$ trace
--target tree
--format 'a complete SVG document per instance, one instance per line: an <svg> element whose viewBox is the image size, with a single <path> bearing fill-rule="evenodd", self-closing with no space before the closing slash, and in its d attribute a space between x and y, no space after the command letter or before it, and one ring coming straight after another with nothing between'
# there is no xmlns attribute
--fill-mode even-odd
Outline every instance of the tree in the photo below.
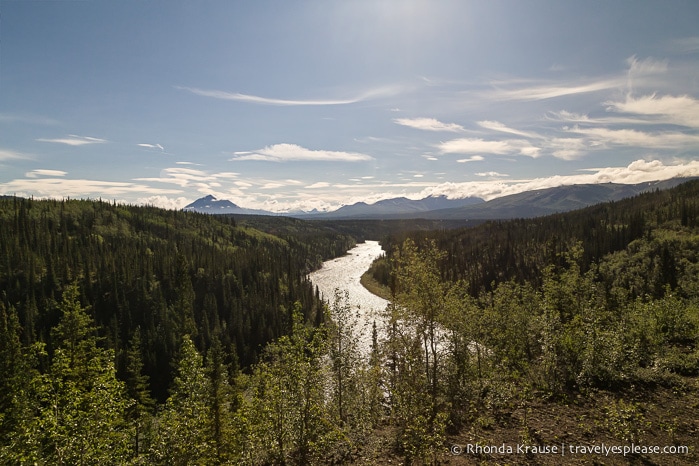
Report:
<svg viewBox="0 0 699 466"><path fill-rule="evenodd" d="M26 434L32 430L30 426L34 420L31 404L31 381L35 375L27 356L23 353L20 342L20 327L14 307L7 309L2 301L0 301L0 462L7 464L16 463L21 463L32 449L31 440Z"/></svg>
<svg viewBox="0 0 699 466"><path fill-rule="evenodd" d="M445 256L431 241L420 251L413 241L409 239L404 242L395 258L396 268L396 305L389 307L389 349L394 367L393 408L400 428L399 443L409 461L435 461L436 452L443 442L448 409L441 384L445 353L444 329L439 325L447 313L448 286L440 277L438 264Z"/></svg>
<svg viewBox="0 0 699 466"><path fill-rule="evenodd" d="M327 346L330 368L328 380L329 384L330 419L337 435L345 440L338 442L330 449L334 453L330 457L338 461L342 461L364 443L379 417L381 393L378 354L370 363L367 359L369 350L378 352L378 348L360 347L362 342L366 343L366 329L360 327L359 309L352 309L348 292L343 293L336 289L333 302L329 310L329 316L327 320ZM372 335L373 345L377 345L377 336Z"/></svg>
<svg viewBox="0 0 699 466"><path fill-rule="evenodd" d="M124 414L132 403L125 394L125 385L116 378L113 351L99 348L92 321L78 300L79 291L76 285L70 285L64 291L60 307L61 319L53 332L56 347L48 373L38 376L36 383L39 403L36 436L40 438L41 448L40 456L46 462L56 464L92 464L125 462L130 455L129 440L131 436Z"/></svg>
<svg viewBox="0 0 699 466"><path fill-rule="evenodd" d="M184 335L180 349L180 355L171 393L163 410L157 418L154 438L151 442L149 456L153 462L178 465L212 464L215 460L215 450L211 447L213 443L208 421L210 413L209 395L211 391L210 382L206 375L203 365L203 359L189 336Z"/></svg>
<svg viewBox="0 0 699 466"><path fill-rule="evenodd" d="M137 327L127 349L126 358L126 385L128 393L133 402L127 414L129 420L133 425L135 429L134 442L134 456L139 456L141 452L141 441L143 434L143 429L147 424L156 403L150 395L149 384L149 377L143 373L143 362L141 354L141 348L142 344L140 327Z"/></svg>
<svg viewBox="0 0 699 466"><path fill-rule="evenodd" d="M225 356L219 339L215 337L207 355L205 372L209 382L210 393L208 398L210 406L209 421L212 440L214 445L216 462L222 464L234 457L234 448L235 430L232 424L233 416L233 411L237 406L234 390L229 383L229 369L224 360Z"/></svg>
<svg viewBox="0 0 699 466"><path fill-rule="evenodd" d="M265 348L262 362L255 367L241 411L243 419L247 421L247 439L244 448L248 460L265 463L270 462L277 464L310 464L317 455L323 454L323 435L328 433L327 416L325 409L325 387L322 362L325 354L325 338L321 330L307 326L304 322L299 304L292 311L292 331L290 335L281 337Z"/></svg>

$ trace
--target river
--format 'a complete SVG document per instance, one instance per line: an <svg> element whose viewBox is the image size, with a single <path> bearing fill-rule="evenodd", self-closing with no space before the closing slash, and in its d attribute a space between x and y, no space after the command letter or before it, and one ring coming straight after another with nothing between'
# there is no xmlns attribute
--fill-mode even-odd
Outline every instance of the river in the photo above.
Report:
<svg viewBox="0 0 699 466"><path fill-rule="evenodd" d="M360 278L367 270L375 259L383 254L380 244L376 241L367 241L359 244L350 250L343 256L324 262L322 267L309 275L311 282L319 289L322 299L331 303L334 301L335 292L338 288L341 292L348 291L351 308L357 310L361 332L359 339L361 348L368 352L371 342L371 330L374 320L380 328L379 314L387 307L388 301L371 293L361 285Z"/></svg>

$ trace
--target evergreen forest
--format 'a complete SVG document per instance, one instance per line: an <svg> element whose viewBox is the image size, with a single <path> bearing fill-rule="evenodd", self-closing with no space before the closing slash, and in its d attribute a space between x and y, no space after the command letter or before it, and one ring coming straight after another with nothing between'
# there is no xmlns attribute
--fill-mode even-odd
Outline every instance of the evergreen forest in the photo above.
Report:
<svg viewBox="0 0 699 466"><path fill-rule="evenodd" d="M561 464L560 457L536 452L550 445L660 445L672 448L672 455L640 450L627 455L572 454L566 464L697 464L699 423L699 181L549 217L487 222L469 227L412 231L367 223L340 227L331 223L271 218L243 219L82 200L45 201L0 197L0 464L168 464ZM325 260L336 257L380 230L386 255L374 263L368 274L391 303L367 329L361 326L347 295L339 291L329 303L323 303L306 276ZM501 454L488 446L527 446L527 453ZM362 333L372 341L368 352L357 344ZM466 451L466 445L482 446L476 453Z"/></svg>

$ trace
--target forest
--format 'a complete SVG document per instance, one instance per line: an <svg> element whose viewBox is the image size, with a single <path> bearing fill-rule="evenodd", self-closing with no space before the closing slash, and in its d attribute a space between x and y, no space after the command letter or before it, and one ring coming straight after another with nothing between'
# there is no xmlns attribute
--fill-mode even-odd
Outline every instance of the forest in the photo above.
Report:
<svg viewBox="0 0 699 466"><path fill-rule="evenodd" d="M347 296L339 291L330 303L322 303L306 276L324 260L341 255L363 237L322 223L265 219L258 225L237 219L93 201L39 201L10 197L0 199L0 457L2 464L498 464L561 464L552 455L500 455L489 450L465 456L461 445L633 444L672 446L674 464L696 464L699 408L699 181L669 189L550 217L485 223L466 228L390 232L381 226L386 257L374 263L370 272L392 302L371 328L371 350L366 354L356 346L360 328ZM667 456L636 452L628 457L576 456L571 463L667 464Z"/></svg>

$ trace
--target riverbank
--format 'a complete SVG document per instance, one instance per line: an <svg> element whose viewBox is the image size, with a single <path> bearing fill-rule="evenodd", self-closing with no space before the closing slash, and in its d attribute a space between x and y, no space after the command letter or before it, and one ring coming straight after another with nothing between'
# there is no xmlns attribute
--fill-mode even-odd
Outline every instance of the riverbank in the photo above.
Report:
<svg viewBox="0 0 699 466"><path fill-rule="evenodd" d="M389 288L381 284L374 279L368 269L360 278L360 284L368 291L376 296L389 301L391 300L391 292Z"/></svg>

